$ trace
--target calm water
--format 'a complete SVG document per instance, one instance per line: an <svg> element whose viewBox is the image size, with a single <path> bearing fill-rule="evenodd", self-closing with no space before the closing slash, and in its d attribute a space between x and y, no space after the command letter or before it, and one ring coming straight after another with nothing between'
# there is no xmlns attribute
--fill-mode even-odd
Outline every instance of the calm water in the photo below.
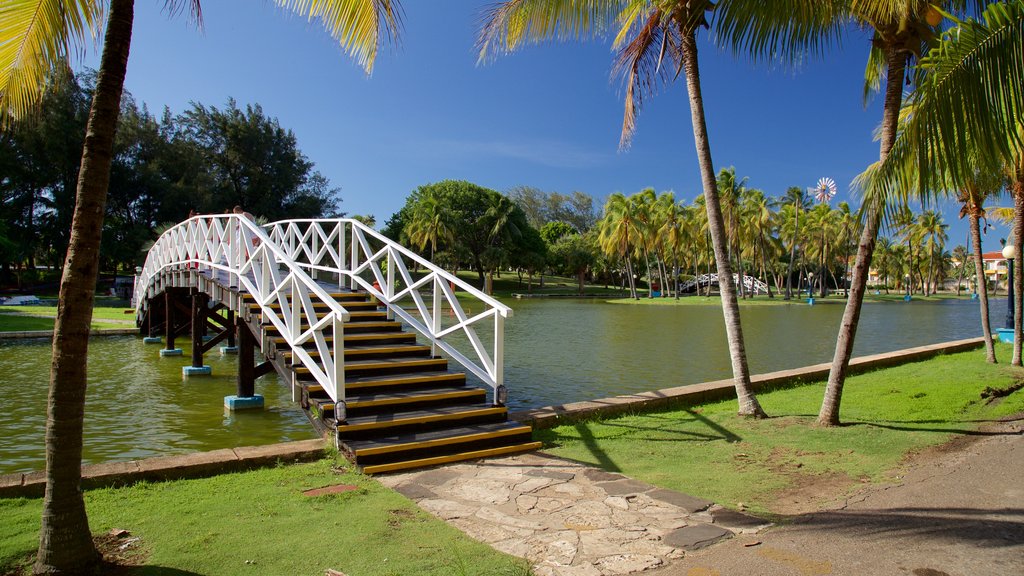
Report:
<svg viewBox="0 0 1024 576"><path fill-rule="evenodd" d="M266 410L231 413L223 409L223 397L236 392L237 356L220 356L216 351L205 356L205 364L212 366L214 376L182 379L181 367L189 363L188 338L178 340L186 356L174 358L159 358L159 345L144 345L139 337L97 337L90 340L89 379L86 410L84 459L85 463L134 459L245 445L265 444L316 437L301 410L290 399L290 391L272 375L259 379L256 392L265 395ZM0 461L0 474L44 468L43 447L51 345L48 339L0 341Z"/></svg>
<svg viewBox="0 0 1024 576"><path fill-rule="evenodd" d="M634 306L583 300L536 300L509 300L515 316L506 323L506 377L512 409L543 406L725 378L731 374L721 310L716 306ZM212 353L205 357L215 376L182 380L180 367L188 363L188 340L181 339L185 357L160 358L157 345L144 345L137 337L102 337L91 340L84 457L86 462L127 460L199 450L312 438L312 428L291 398L287 387L270 375L257 382L257 391L266 397L267 408L261 412L228 413L223 410L223 397L235 391L236 358ZM50 347L46 340L0 341L0 473L41 469ZM741 311L751 372L759 373L830 361L843 308L842 304L797 305L744 307ZM916 302L867 304L863 311L854 354L862 355L981 335L976 301ZM993 318L1000 323L1005 313L1005 300L992 302Z"/></svg>
<svg viewBox="0 0 1024 576"><path fill-rule="evenodd" d="M509 301L515 316L506 323L506 378L512 408L535 407L721 379L732 376L721 309L717 306L636 306L579 300L554 302L537 299ZM842 303L793 305L741 307L741 314L750 370L755 374L831 361L843 309ZM962 301L874 303L864 305L855 345L855 355L864 355L982 335L978 302ZM1003 322L1006 301L994 300L990 306L993 322Z"/></svg>

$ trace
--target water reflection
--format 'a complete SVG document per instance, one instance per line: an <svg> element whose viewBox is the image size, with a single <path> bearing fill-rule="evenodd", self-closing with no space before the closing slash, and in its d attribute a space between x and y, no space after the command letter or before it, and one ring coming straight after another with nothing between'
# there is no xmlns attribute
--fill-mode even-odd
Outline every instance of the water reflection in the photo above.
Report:
<svg viewBox="0 0 1024 576"><path fill-rule="evenodd" d="M266 397L266 410L225 414L222 397L235 392L236 356L205 355L205 362L212 367L214 376L182 379L181 367L189 362L188 342L184 339L185 357L159 358L157 345L144 345L137 337L102 337L91 340L90 345L83 462L118 461L244 445L314 438L312 427L291 399L289 390L272 375L259 379L256 390ZM0 473L40 469L44 466L43 448L49 373L50 341L46 339L0 341L0 405L5 407L0 419Z"/></svg>

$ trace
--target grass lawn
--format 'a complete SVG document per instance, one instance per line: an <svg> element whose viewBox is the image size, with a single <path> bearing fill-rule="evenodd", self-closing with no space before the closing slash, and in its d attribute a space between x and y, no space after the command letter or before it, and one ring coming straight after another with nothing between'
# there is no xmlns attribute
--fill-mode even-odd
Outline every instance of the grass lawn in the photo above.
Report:
<svg viewBox="0 0 1024 576"><path fill-rule="evenodd" d="M23 331L38 331L53 330L57 310L56 306L0 306L0 332ZM134 314L125 314L123 308L104 308L98 307L93 309L93 321L91 325L92 329L104 329L135 328Z"/></svg>
<svg viewBox="0 0 1024 576"><path fill-rule="evenodd" d="M979 395L986 387L1005 388L1024 377L1024 370L1003 364L986 365L983 351L969 351L850 377L845 386L841 415L845 426L829 429L813 426L825 390L823 382L758 394L761 404L772 418L764 420L738 419L735 400L686 408L562 426L537 433L554 455L590 463L658 485L698 496L735 508L741 503L755 512L780 514L792 512L784 504L787 495L800 494L813 500L838 498L863 483L891 481L908 455L959 436L976 435L981 422L1024 411L1024 389L988 405ZM1010 347L1002 344L998 351L1000 359L1009 360ZM809 485L818 485L820 491L807 490Z"/></svg>
<svg viewBox="0 0 1024 576"><path fill-rule="evenodd" d="M94 490L86 492L87 509L93 534L105 533L114 528L124 529L140 539L140 567L133 574L299 575L322 576L329 567L352 576L387 575L527 575L526 562L498 552L418 509L412 502L367 477L350 472L338 473L332 470L333 460L279 467L194 480L141 484L126 488ZM41 508L41 499L0 499L0 575L29 559L37 547ZM317 497L304 496L301 491L338 484L355 485L356 491Z"/></svg>

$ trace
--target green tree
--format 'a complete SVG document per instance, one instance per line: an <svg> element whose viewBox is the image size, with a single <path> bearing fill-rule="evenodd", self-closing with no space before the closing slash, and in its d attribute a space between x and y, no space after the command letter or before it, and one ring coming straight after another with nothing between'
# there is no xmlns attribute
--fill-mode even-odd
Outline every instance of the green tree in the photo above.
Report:
<svg viewBox="0 0 1024 576"><path fill-rule="evenodd" d="M116 128L132 36L134 0L91 1L87 0L10 0L0 14L0 103L17 117L23 115L36 105L47 73L100 29L103 15L107 17L99 71L88 120L76 190L70 240L60 287L54 333L46 433L47 486L44 498L39 552L33 570L38 574L90 572L100 561L92 543L80 487L82 436L85 397L88 338L99 260L99 251ZM340 0L318 3L278 1L325 23L326 27L369 71L382 29L395 30L398 22L390 0ZM200 4L195 0L188 2L197 18ZM179 4L171 1L172 10Z"/></svg>
<svg viewBox="0 0 1024 576"><path fill-rule="evenodd" d="M567 223L562 221L551 221L544 224L539 230L540 235L549 246L552 246L561 238L568 235L578 234L578 232L574 227Z"/></svg>
<svg viewBox="0 0 1024 576"><path fill-rule="evenodd" d="M571 234L559 238L551 248L550 255L551 260L557 263L561 269L577 277L578 285L578 294L583 296L587 272L597 263L596 248L592 235Z"/></svg>

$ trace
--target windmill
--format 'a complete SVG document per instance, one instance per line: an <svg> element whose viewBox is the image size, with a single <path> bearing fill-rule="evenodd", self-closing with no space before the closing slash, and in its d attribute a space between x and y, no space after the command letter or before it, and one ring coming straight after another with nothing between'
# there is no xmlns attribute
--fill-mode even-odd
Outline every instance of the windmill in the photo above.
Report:
<svg viewBox="0 0 1024 576"><path fill-rule="evenodd" d="M821 177L814 188L808 188L808 193L814 195L814 196L818 202L827 202L837 193L837 187L835 181L829 177Z"/></svg>

